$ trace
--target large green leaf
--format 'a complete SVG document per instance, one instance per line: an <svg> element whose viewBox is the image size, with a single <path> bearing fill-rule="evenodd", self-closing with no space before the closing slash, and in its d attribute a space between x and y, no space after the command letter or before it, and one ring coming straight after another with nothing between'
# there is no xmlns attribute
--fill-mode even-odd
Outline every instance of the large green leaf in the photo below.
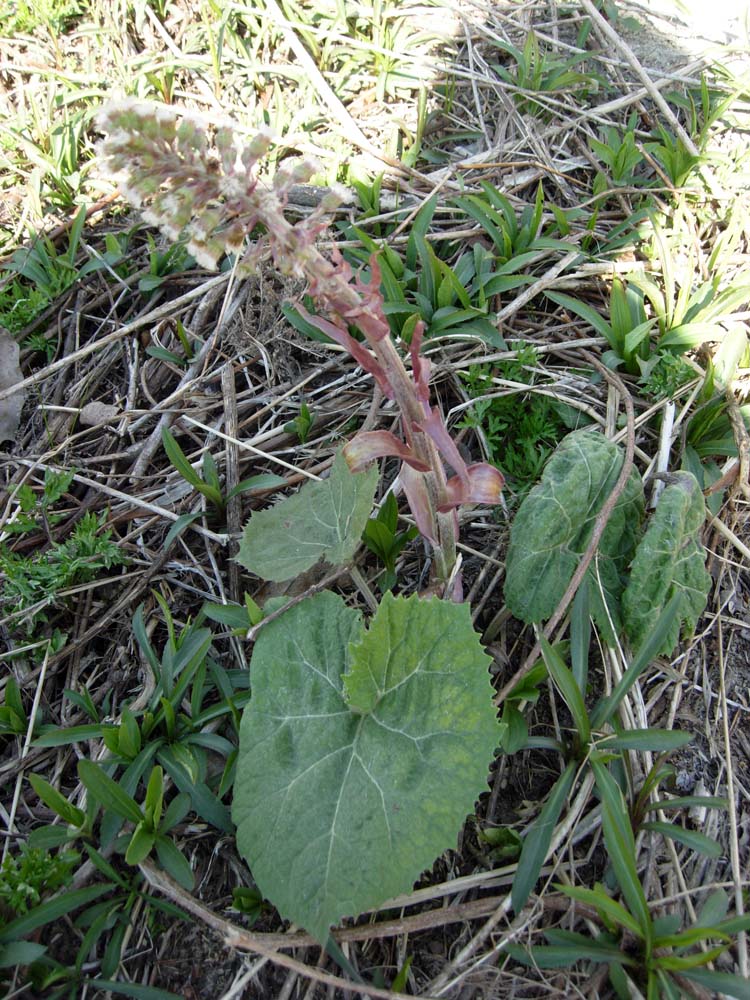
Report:
<svg viewBox="0 0 750 1000"><path fill-rule="evenodd" d="M300 603L264 628L255 644L251 666L253 697L242 719L233 811L239 846L259 887L285 917L302 925L324 943L333 924L409 889L422 870L454 843L459 827L485 785L498 731L486 656L472 627L468 605L387 595L365 633L359 615L334 594L323 592Z"/></svg>
<svg viewBox="0 0 750 1000"><path fill-rule="evenodd" d="M245 528L237 559L243 566L264 579L277 582L286 581L306 571L321 558L333 565L345 564L353 555L371 511L378 480L378 470L375 462L366 472L352 473L340 451L335 458L329 479L305 484L298 493L263 511L253 513Z"/></svg>
<svg viewBox="0 0 750 1000"><path fill-rule="evenodd" d="M622 466L623 454L620 448L595 431L579 430L567 435L546 465L541 481L521 504L511 529L505 588L506 603L513 615L528 623L539 622L549 618L560 601L589 542L596 518L615 484ZM616 641L612 626L619 627L619 600L623 588L622 575L632 556L643 510L643 490L640 478L634 470L617 502L600 541L598 552L588 572L591 613L609 643Z"/></svg>
<svg viewBox="0 0 750 1000"><path fill-rule="evenodd" d="M705 567L705 553L699 536L705 517L705 504L699 483L691 473L682 471L672 475L660 498L647 530L637 549L631 570L629 583L623 595L622 605L625 629L632 644L637 650L648 634L654 620L673 595L680 595L678 609L659 653L669 654L677 643L681 632L691 635L705 606L711 579Z"/></svg>

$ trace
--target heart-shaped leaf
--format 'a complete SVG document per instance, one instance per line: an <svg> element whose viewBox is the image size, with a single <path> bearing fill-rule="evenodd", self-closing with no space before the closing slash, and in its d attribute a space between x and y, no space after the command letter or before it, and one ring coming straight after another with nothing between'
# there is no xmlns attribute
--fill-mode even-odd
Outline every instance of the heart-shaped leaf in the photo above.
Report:
<svg viewBox="0 0 750 1000"><path fill-rule="evenodd" d="M276 582L286 581L308 570L321 558L333 565L345 564L353 555L372 509L379 474L376 463L364 472L352 473L342 454L337 453L329 479L305 484L298 493L265 510L253 513L245 529L237 557L238 563L264 579Z"/></svg>
<svg viewBox="0 0 750 1000"><path fill-rule="evenodd" d="M459 828L485 786L498 731L486 656L472 627L468 606L439 601L385 596L366 633L359 615L336 595L325 592L305 600L265 627L257 639L251 662L252 698L242 720L233 810L239 848L250 865L257 884L283 916L307 928L322 943L342 916L357 914L403 892L440 853L454 845Z"/></svg>

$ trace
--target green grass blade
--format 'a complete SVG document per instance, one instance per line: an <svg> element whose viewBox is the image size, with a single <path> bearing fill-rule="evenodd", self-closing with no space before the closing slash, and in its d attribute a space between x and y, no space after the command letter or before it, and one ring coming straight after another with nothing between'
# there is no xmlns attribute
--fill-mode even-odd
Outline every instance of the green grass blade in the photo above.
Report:
<svg viewBox="0 0 750 1000"><path fill-rule="evenodd" d="M167 873L181 885L189 891L194 888L194 877L189 862L168 837L160 836L156 838L156 852L160 863Z"/></svg>
<svg viewBox="0 0 750 1000"><path fill-rule="evenodd" d="M572 674L580 691L584 693L586 689L588 674L588 660L591 631L591 623L589 605L589 579L587 575L579 587L572 606L570 625L570 654Z"/></svg>
<svg viewBox="0 0 750 1000"><path fill-rule="evenodd" d="M85 819L84 812L70 803L63 795L41 776L32 773L29 777L29 782L40 799L68 824L79 828L83 826Z"/></svg>
<svg viewBox="0 0 750 1000"><path fill-rule="evenodd" d="M722 857L723 848L716 840L698 831L689 830L679 825L661 821L649 821L642 824L642 829L648 830L659 833L668 838L687 847L692 851L714 858Z"/></svg>
<svg viewBox="0 0 750 1000"><path fill-rule="evenodd" d="M78 908L98 898L112 889L112 884L102 883L63 893L41 904L22 916L5 925L0 932L0 945L12 941L31 933L46 924L57 920Z"/></svg>
<svg viewBox="0 0 750 1000"><path fill-rule="evenodd" d="M109 724L84 724L84 725L61 729L54 728L48 731L46 730L32 742L35 747L55 747L69 745L94 739L100 739L104 731L112 731L117 729L117 725Z"/></svg>
<svg viewBox="0 0 750 1000"><path fill-rule="evenodd" d="M640 675L654 658L662 647L675 617L679 612L681 595L676 592L665 606L655 625L653 630L643 642L637 654L610 695L599 702L591 714L591 727L597 729L610 719L623 699Z"/></svg>
<svg viewBox="0 0 750 1000"><path fill-rule="evenodd" d="M133 798L129 795L93 761L83 759L78 762L78 774L80 779L89 792L100 805L121 817L137 824L143 820L143 814Z"/></svg>
<svg viewBox="0 0 750 1000"><path fill-rule="evenodd" d="M620 789L604 764L600 761L592 758L591 763L602 804L602 823L606 848L616 876L629 910L640 926L643 937L650 945L653 935L653 927L645 895L637 872L635 856L635 843L627 807Z"/></svg>
<svg viewBox="0 0 750 1000"><path fill-rule="evenodd" d="M200 490L205 484L191 464L175 438L167 427L162 427L162 441L165 452L170 462L183 478L196 489Z"/></svg>
<svg viewBox="0 0 750 1000"><path fill-rule="evenodd" d="M631 730L605 739L598 744L599 749L604 750L613 749L619 751L628 750L662 752L673 751L691 743L694 738L693 734L681 731L672 731L655 728L648 728L640 730Z"/></svg>
<svg viewBox="0 0 750 1000"><path fill-rule="evenodd" d="M681 976L709 990L713 993L719 994L739 1000L750 1000L750 979L737 975L705 969L693 969L689 970L681 970Z"/></svg>
<svg viewBox="0 0 750 1000"><path fill-rule="evenodd" d="M544 636L540 636L540 644L543 657L551 677L571 713L578 736L583 745L588 745L591 737L590 723L581 691L572 673L555 650Z"/></svg>
<svg viewBox="0 0 750 1000"><path fill-rule="evenodd" d="M512 906L516 914L520 913L538 877L547 855L556 823L569 796L576 775L576 764L571 760L553 787L539 815L526 834L511 891Z"/></svg>
<svg viewBox="0 0 750 1000"><path fill-rule="evenodd" d="M88 980L90 985L102 990L111 992L116 995L134 998L138 1000L182 1000L179 996L169 991L154 987L134 983L118 982L102 979Z"/></svg>
<svg viewBox="0 0 750 1000"><path fill-rule="evenodd" d="M608 917L612 922L616 923L630 931L636 938L642 938L643 934L638 923L630 913L616 900L609 896L599 884L596 889L590 889L578 886L569 886L556 883L555 888L574 899L596 909Z"/></svg>

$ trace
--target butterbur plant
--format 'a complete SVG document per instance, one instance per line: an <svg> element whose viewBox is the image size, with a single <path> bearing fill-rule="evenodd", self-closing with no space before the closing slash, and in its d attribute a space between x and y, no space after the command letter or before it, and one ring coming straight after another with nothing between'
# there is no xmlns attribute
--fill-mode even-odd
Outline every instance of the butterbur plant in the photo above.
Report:
<svg viewBox="0 0 750 1000"><path fill-rule="evenodd" d="M343 448L350 470L357 473L378 457L394 456L401 460L401 481L420 533L434 546L436 580L460 599L460 581L452 577L456 562L457 507L466 502L497 503L504 480L498 470L484 463L466 465L448 432L439 409L430 405L430 363L420 355L423 326L416 324L409 348L411 368L408 372L393 341L382 304L379 266L375 257L370 261L371 281L365 285L335 251L330 261L316 247L315 238L325 224L324 215L339 203L335 192L323 199L317 211L293 225L284 217L284 207L290 186L310 179L316 167L307 161L277 172L270 187L260 182L252 170L272 144L271 134L262 130L244 146L229 124L216 127L211 148L208 123L193 115L179 115L171 108L122 100L105 106L98 123L107 136L102 147L103 164L119 181L122 193L143 210L144 219L175 240L186 233L188 250L200 264L213 269L224 254L238 254L240 270L252 270L266 253L283 274L304 278L318 309L328 317L313 316L298 303L297 309L308 322L347 350L400 410L403 440L384 430L360 433ZM246 250L246 237L260 224L266 233ZM364 345L349 333L353 326L364 336ZM448 479L443 460L452 465L455 475Z"/></svg>
<svg viewBox="0 0 750 1000"><path fill-rule="evenodd" d="M349 352L400 411L402 437L381 429L359 433L336 455L330 476L249 519L237 559L253 573L270 580L289 580L322 559L337 566L351 562L371 512L379 475L374 460L391 455L400 461L400 479L418 529L433 549L433 598L384 596L368 627L340 596L323 590L262 624L251 658L252 698L242 717L233 806L238 842L257 884L283 916L305 926L323 943L333 923L405 891L440 852L454 845L457 829L484 788L498 730L486 657L463 599L457 553L458 507L465 503L497 504L504 478L486 463L466 464L430 396L430 364L421 354L422 323L412 327L407 366L393 340L383 306L377 256L369 260L370 283L365 283L335 251L326 259L315 242L336 197L327 198L309 218L291 224L283 214L289 186L312 177L310 163L277 173L269 185L258 180L253 168L272 142L264 131L243 145L229 124L212 129L201 119L161 107L121 101L107 106L101 116L103 162L147 219L175 239L185 234L188 251L204 266L215 267L224 254L236 254L238 269L250 270L267 254L282 273L304 278L318 316L296 305L303 318ZM246 248L256 226L265 234Z"/></svg>

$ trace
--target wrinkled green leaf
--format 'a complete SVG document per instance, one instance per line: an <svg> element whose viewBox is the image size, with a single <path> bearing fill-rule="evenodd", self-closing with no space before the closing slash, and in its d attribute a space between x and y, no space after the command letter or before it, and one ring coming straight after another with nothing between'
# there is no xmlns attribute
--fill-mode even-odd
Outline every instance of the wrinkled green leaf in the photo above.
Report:
<svg viewBox="0 0 750 1000"><path fill-rule="evenodd" d="M699 535L705 518L705 504L699 484L690 472L681 471L670 477L670 482L663 491L645 534L638 546L622 601L624 623L627 634L634 648L638 648L651 629L653 621L674 594L680 594L679 610L658 653L669 654L678 642L681 628L684 635L691 635L705 606L711 579L705 568L705 554Z"/></svg>
<svg viewBox="0 0 750 1000"><path fill-rule="evenodd" d="M379 474L375 463L365 472L352 474L342 454L338 452L328 479L305 484L298 493L263 511L254 512L245 528L237 559L243 566L264 579L277 582L285 581L306 571L322 558L332 565L342 565L352 557L371 511Z"/></svg>
<svg viewBox="0 0 750 1000"><path fill-rule="evenodd" d="M453 843L463 820L486 785L488 768L496 743L497 725L485 655L472 628L468 605L386 595L367 632L363 632L360 616L338 596L324 591L302 602L263 628L252 655L253 696L242 720L233 810L240 850L249 863L258 886L284 917L303 925L322 942L339 918L380 904L410 887L423 869Z"/></svg>
<svg viewBox="0 0 750 1000"><path fill-rule="evenodd" d="M526 623L539 622L550 617L564 593L590 539L596 518L617 480L623 461L622 450L595 431L579 430L566 436L545 467L542 479L521 504L511 529L505 588L506 603L512 614ZM623 586L622 576L632 556L643 509L643 490L640 478L634 469L610 517L599 545L598 553L588 571L590 611L607 641L614 645L615 637L612 626L619 627L619 601Z"/></svg>

